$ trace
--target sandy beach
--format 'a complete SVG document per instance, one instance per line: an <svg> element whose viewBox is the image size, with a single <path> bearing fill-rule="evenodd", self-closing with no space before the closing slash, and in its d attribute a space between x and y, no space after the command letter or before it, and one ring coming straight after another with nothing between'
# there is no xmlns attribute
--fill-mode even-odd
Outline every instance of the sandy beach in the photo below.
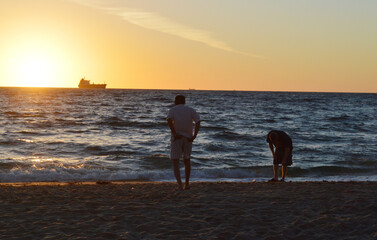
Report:
<svg viewBox="0 0 377 240"><path fill-rule="evenodd" d="M275 183L258 182L252 183L234 183L214 182L192 183L191 190L177 191L175 183L133 182L114 182L84 183L26 183L0 184L0 239L377 239L377 182L297 182Z"/></svg>

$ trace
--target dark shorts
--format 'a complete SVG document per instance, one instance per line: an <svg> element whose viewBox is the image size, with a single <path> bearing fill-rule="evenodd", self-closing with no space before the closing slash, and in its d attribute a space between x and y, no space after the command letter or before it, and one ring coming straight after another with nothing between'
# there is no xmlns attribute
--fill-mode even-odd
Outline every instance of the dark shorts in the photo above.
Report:
<svg viewBox="0 0 377 240"><path fill-rule="evenodd" d="M273 163L274 164L281 164L285 166L289 166L292 165L292 149L286 150L290 152L289 153L288 157L285 164L284 162L283 164L283 160L285 155L286 148L276 148L275 153L275 157Z"/></svg>

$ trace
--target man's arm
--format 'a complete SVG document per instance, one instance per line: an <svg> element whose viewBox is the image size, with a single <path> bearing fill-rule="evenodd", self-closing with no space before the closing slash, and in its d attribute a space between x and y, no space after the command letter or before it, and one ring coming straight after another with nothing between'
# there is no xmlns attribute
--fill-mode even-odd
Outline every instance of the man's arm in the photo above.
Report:
<svg viewBox="0 0 377 240"><path fill-rule="evenodd" d="M175 139L176 137L176 132L174 128L173 120L169 118L168 120L167 118L169 129L170 127L171 133L174 137Z"/></svg>
<svg viewBox="0 0 377 240"><path fill-rule="evenodd" d="M273 157L275 160L275 156L273 144L270 142L269 143L269 147Z"/></svg>
<svg viewBox="0 0 377 240"><path fill-rule="evenodd" d="M174 140L176 139L180 139L182 136L176 133L175 129L174 128L173 120L171 119L166 120L168 121L168 124L171 131L172 136L173 134Z"/></svg>
<svg viewBox="0 0 377 240"><path fill-rule="evenodd" d="M192 142L193 142L195 138L196 138L200 128L200 121L199 121L195 123L195 128L193 137L189 140Z"/></svg>

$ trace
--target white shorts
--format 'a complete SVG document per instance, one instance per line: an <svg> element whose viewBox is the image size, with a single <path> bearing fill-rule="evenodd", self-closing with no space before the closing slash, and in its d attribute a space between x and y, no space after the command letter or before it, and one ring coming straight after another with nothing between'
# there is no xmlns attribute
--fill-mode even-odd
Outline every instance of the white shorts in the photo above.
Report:
<svg viewBox="0 0 377 240"><path fill-rule="evenodd" d="M187 138L183 137L182 138L171 141L170 158L171 160L175 159L179 159L183 157L183 159L190 159L191 155L192 147L192 142L189 142Z"/></svg>

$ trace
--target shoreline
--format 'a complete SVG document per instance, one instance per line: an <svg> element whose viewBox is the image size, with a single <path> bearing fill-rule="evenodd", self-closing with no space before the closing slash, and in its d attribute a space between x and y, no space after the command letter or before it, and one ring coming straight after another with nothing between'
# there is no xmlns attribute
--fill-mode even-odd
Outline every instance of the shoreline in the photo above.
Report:
<svg viewBox="0 0 377 240"><path fill-rule="evenodd" d="M175 180L160 181L140 180L108 180L88 181L84 181L78 180L80 181L41 181L19 182L0 182L0 187L3 186L54 186L80 185L103 185L114 184L118 185L137 184L176 184ZM278 182L274 183L277 184L304 183L338 183L342 184L353 183L377 183L377 180L362 180L288 180L282 183ZM221 184L230 184L228 183L237 184L248 184L269 183L268 180L262 181L264 180L239 181L227 180L210 180L206 181L191 181L190 184L214 184L212 183Z"/></svg>
<svg viewBox="0 0 377 240"><path fill-rule="evenodd" d="M64 182L0 183L0 199L2 207L0 209L0 239L40 239L44 238L63 239L231 239L377 239L377 182L291 182L279 183L257 182L192 182L189 190L179 191L175 182L144 182L138 181L126 182L113 181L115 182Z"/></svg>

